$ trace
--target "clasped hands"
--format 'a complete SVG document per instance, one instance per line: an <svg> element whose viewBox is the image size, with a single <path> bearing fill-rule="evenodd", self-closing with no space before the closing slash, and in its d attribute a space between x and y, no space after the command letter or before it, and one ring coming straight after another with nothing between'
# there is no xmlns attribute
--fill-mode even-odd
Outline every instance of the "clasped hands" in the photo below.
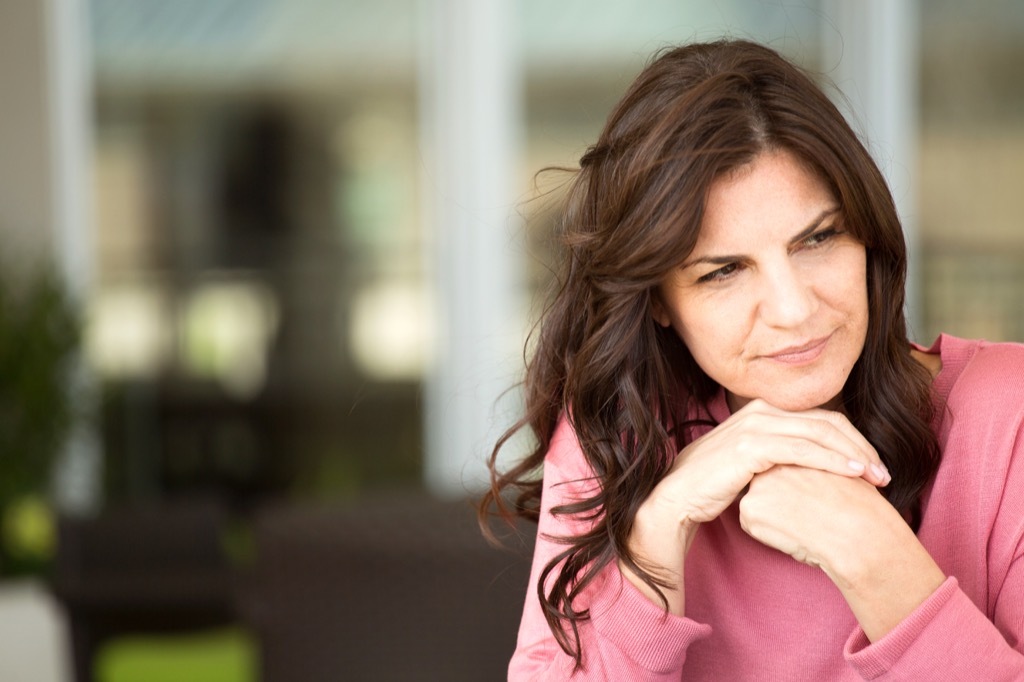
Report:
<svg viewBox="0 0 1024 682"><path fill-rule="evenodd" d="M894 544L914 536L899 514L878 491L892 480L874 448L843 414L819 408L798 413L779 409L760 399L745 405L722 424L681 450L667 474L639 509L629 541L635 557L671 583L678 579L679 589L667 592L670 610L682 615L684 611L682 583L685 556L701 524L714 520L739 497L740 522L745 531L760 542L825 571L840 588L884 564ZM653 599L652 591L628 571L627 578Z"/></svg>

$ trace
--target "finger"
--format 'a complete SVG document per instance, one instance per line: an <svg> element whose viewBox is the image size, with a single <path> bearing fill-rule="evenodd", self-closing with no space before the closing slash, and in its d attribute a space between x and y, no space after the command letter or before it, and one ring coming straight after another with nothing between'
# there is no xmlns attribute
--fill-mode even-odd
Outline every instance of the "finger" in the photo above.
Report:
<svg viewBox="0 0 1024 682"><path fill-rule="evenodd" d="M877 485L886 485L891 479L889 474L876 450L842 415L822 411L815 415L808 415L811 421L801 424L810 429L810 434L806 436L823 446L850 455L851 460L864 464L864 478Z"/></svg>
<svg viewBox="0 0 1024 682"><path fill-rule="evenodd" d="M781 410L763 402L745 415L741 426L769 435L810 440L826 448L830 448L848 456L849 460L861 464L850 464L851 468L871 483L882 486L892 480L878 453L870 443L849 421L845 416L837 412L819 409L796 413Z"/></svg>
<svg viewBox="0 0 1024 682"><path fill-rule="evenodd" d="M862 477L871 482L868 477L875 475L870 470L870 464L862 458L832 446L824 445L819 441L791 435L745 433L737 436L732 443L732 449L740 467L754 474L762 473L779 465L789 465L829 472L851 478Z"/></svg>
<svg viewBox="0 0 1024 682"><path fill-rule="evenodd" d="M840 433L851 441L861 452L866 453L868 457L867 464L868 479L877 485L886 486L891 480L891 475L874 446L864 436L849 420L844 414L835 411L820 409L816 409L807 413L810 417L824 420L835 428Z"/></svg>

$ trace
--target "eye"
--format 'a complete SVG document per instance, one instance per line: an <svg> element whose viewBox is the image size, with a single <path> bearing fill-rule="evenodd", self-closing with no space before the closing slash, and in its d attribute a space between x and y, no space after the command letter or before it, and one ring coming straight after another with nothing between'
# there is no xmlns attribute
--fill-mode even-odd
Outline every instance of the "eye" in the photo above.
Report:
<svg viewBox="0 0 1024 682"><path fill-rule="evenodd" d="M734 274L739 270L740 265L736 263L730 263L721 267L702 276L698 279L698 283L704 283L717 281L721 281L728 278Z"/></svg>
<svg viewBox="0 0 1024 682"><path fill-rule="evenodd" d="M830 227L821 230L807 237L801 244L805 247L814 248L822 245L832 240L841 234L840 230Z"/></svg>

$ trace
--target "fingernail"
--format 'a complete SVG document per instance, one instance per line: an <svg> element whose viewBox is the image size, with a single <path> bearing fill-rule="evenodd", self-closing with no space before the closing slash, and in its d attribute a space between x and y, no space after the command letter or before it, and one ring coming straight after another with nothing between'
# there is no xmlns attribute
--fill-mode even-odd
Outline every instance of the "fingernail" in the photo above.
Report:
<svg viewBox="0 0 1024 682"><path fill-rule="evenodd" d="M849 468L858 473L863 473L865 470L865 466L862 462L855 460L849 460L848 463Z"/></svg>
<svg viewBox="0 0 1024 682"><path fill-rule="evenodd" d="M872 464L871 467L873 472L877 478L882 480L885 484L891 481L891 476L888 471L883 465L877 464Z"/></svg>

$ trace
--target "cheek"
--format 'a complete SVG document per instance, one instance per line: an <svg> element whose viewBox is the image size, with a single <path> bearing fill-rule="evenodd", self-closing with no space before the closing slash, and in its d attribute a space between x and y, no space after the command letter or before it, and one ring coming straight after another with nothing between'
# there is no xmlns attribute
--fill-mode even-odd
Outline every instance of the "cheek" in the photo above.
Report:
<svg viewBox="0 0 1024 682"><path fill-rule="evenodd" d="M696 362L708 375L715 375L715 369L728 363L729 356L736 351L737 346L742 346L742 330L737 322L739 315L722 315L722 311L730 308L721 301L704 305L694 305L689 307L686 314L676 316L673 326L676 332L685 345Z"/></svg>
<svg viewBox="0 0 1024 682"><path fill-rule="evenodd" d="M848 282L849 294L855 298L851 300L863 301L866 307L867 289L867 256L865 247L859 244L849 246L843 257L839 261L834 268L835 271L842 271L843 275L841 281Z"/></svg>
<svg viewBox="0 0 1024 682"><path fill-rule="evenodd" d="M867 288L866 253L861 245L849 245L829 258L809 264L805 274L819 300L831 309L842 312L854 320L866 317L868 309Z"/></svg>
<svg viewBox="0 0 1024 682"><path fill-rule="evenodd" d="M861 319L865 327L869 309L867 287L866 264L863 254L860 258L853 259L848 269L848 273L844 281L849 283L842 296L851 315Z"/></svg>

